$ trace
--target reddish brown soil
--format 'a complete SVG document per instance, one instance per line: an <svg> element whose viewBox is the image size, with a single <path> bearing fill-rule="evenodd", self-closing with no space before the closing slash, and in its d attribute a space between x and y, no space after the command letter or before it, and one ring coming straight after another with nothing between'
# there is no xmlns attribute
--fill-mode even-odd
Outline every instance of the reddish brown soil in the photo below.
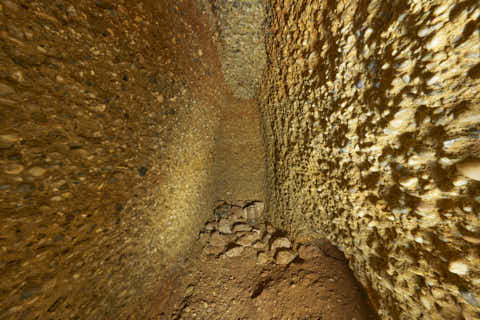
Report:
<svg viewBox="0 0 480 320"><path fill-rule="evenodd" d="M237 320L246 319L271 320L278 319L305 320L309 319L322 320L360 320L377 319L369 305L368 300L363 290L351 273L341 252L326 241L318 241L310 247L314 250L314 254L302 254L300 247L306 248L306 243L294 242L292 250L300 254L288 266L277 265L274 259L263 265L257 264L257 250L247 246L239 257L228 257L223 253L208 256L200 239L190 257L182 263L182 269L178 273L178 281L171 281L171 291L162 292L162 304L154 303L157 309L154 319L228 319ZM280 231L272 231L272 239L283 236ZM257 225L260 230L267 229ZM234 235L223 235L230 238ZM204 244L209 240L203 240Z"/></svg>

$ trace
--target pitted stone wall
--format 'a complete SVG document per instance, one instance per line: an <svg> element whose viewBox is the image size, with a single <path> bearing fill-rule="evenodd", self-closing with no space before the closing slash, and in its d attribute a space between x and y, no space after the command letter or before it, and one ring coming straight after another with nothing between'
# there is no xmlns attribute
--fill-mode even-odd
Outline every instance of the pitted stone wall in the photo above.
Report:
<svg viewBox="0 0 480 320"><path fill-rule="evenodd" d="M220 66L215 64L215 49L206 31L208 22L199 20L193 2L151 1L44 1L0 0L0 319L146 319L163 311L162 304L170 294L169 287L174 278L165 279L175 266L175 259L191 245L213 202L211 186L211 162L218 117L211 101L218 100L219 81L211 82L221 78Z"/></svg>
<svg viewBox="0 0 480 320"><path fill-rule="evenodd" d="M216 0L204 5L209 8L214 18L212 20L217 32L219 40L218 45L218 50L220 57L225 80L230 87L234 96L241 99L251 99L255 97L262 78L262 74L265 66L266 60L264 40L265 6L265 0ZM205 2L209 0L201 0Z"/></svg>
<svg viewBox="0 0 480 320"><path fill-rule="evenodd" d="M260 98L267 146L269 212L275 225L293 233L325 235L344 251L356 275L367 289L372 301L383 319L478 319L480 315L480 36L479 28L480 10L477 1L289 1L271 0L267 13L271 33L267 38L267 68Z"/></svg>

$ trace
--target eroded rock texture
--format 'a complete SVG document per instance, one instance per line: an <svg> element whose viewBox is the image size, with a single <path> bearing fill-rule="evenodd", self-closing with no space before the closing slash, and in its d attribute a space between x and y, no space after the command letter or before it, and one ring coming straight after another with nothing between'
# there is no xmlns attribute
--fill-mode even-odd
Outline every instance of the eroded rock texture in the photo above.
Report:
<svg viewBox="0 0 480 320"><path fill-rule="evenodd" d="M211 6L220 40L218 49L221 60L223 73L226 81L230 87L234 96L243 99L250 99L255 97L257 89L262 78L262 73L266 62L265 52L263 26L265 18L264 0L219 0L214 2Z"/></svg>
<svg viewBox="0 0 480 320"><path fill-rule="evenodd" d="M480 9L476 1L287 1L273 0L268 10L271 33L267 38L268 65L261 95L268 159L269 211L275 224L292 232L322 232L345 252L356 275L366 288L383 319L478 319L480 315L480 201L479 163L480 155L480 42L479 23Z"/></svg>
<svg viewBox="0 0 480 320"><path fill-rule="evenodd" d="M208 20L199 18L192 3L175 4L171 1L24 1L0 0L0 319L146 319L160 309L171 279L163 279L174 266L172 260L192 243L212 203L211 168L215 129L219 126L215 101L220 101L221 73L210 35L206 33Z"/></svg>

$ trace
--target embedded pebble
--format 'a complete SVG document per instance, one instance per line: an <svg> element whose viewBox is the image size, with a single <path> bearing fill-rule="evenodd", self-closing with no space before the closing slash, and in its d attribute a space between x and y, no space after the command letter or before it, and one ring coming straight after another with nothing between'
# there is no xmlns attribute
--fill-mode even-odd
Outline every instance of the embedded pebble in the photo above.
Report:
<svg viewBox="0 0 480 320"><path fill-rule="evenodd" d="M15 90L11 87L3 83L0 83L0 96L4 96L9 95L15 93Z"/></svg>
<svg viewBox="0 0 480 320"><path fill-rule="evenodd" d="M473 244L480 245L480 237L465 236L464 234L463 238L464 240Z"/></svg>
<svg viewBox="0 0 480 320"><path fill-rule="evenodd" d="M289 250L282 250L284 251L279 251L276 256L276 263L279 265L286 265L292 262L296 257L296 255L292 252Z"/></svg>
<svg viewBox="0 0 480 320"><path fill-rule="evenodd" d="M72 152L75 156L76 156L84 158L87 158L89 156L89 152L87 150L83 149L77 149Z"/></svg>
<svg viewBox="0 0 480 320"><path fill-rule="evenodd" d="M14 134L8 134L4 135L0 135L0 142L3 144L12 144L17 142L21 140L22 139L18 136Z"/></svg>
<svg viewBox="0 0 480 320"><path fill-rule="evenodd" d="M35 186L33 184L23 183L17 187L17 191L23 193L31 193L35 190Z"/></svg>
<svg viewBox="0 0 480 320"><path fill-rule="evenodd" d="M463 298L470 304L475 307L479 307L480 305L480 304L476 298L472 293L468 291L462 291L464 290L460 291L460 292Z"/></svg>
<svg viewBox="0 0 480 320"><path fill-rule="evenodd" d="M469 160L464 162L456 164L457 170L463 175L474 180L479 181L480 181L480 160Z"/></svg>
<svg viewBox="0 0 480 320"><path fill-rule="evenodd" d="M15 3L9 0L3 0L2 3L5 7L6 8L14 12L20 11L19 10L19 6Z"/></svg>
<svg viewBox="0 0 480 320"><path fill-rule="evenodd" d="M449 264L449 271L455 274L461 275L465 275L467 274L469 270L467 265L464 263L460 261L454 261Z"/></svg>
<svg viewBox="0 0 480 320"><path fill-rule="evenodd" d="M8 164L6 167L4 172L7 174L13 175L17 175L24 171L24 166L19 164Z"/></svg>
<svg viewBox="0 0 480 320"><path fill-rule="evenodd" d="M413 190L417 188L418 186L419 181L417 177L409 177L399 181L400 184L405 188L409 190Z"/></svg>
<svg viewBox="0 0 480 320"><path fill-rule="evenodd" d="M92 111L100 113L104 112L106 109L106 105L104 104L98 104L100 105L90 106L89 105L89 109Z"/></svg>
<svg viewBox="0 0 480 320"><path fill-rule="evenodd" d="M34 167L30 169L29 168L28 172L31 176L36 177L40 177L44 175L47 171L46 169L39 167Z"/></svg>

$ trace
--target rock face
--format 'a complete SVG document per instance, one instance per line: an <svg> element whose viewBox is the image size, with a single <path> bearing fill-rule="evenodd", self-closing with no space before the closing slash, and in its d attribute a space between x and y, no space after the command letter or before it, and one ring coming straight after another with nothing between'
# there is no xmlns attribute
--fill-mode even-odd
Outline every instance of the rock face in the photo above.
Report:
<svg viewBox="0 0 480 320"><path fill-rule="evenodd" d="M430 319L479 318L480 310L473 301L480 301L480 261L477 240L480 234L480 185L478 181L478 160L480 156L480 35L478 31L479 8L475 1L316 1L310 0L296 1L271 0L267 14L270 32L266 39L268 64L260 96L268 158L268 213L276 227L294 233L303 229L322 233L344 252L357 277L366 288L381 317L385 319ZM460 294L467 289L470 295Z"/></svg>
<svg viewBox="0 0 480 320"><path fill-rule="evenodd" d="M153 311L143 307L152 298L162 301L162 293L170 280L162 281L172 267L171 261L191 246L211 209L214 198L212 167L215 144L213 137L219 127L219 105L226 105L222 71L216 55L216 46L208 30L208 17L199 16L193 1L98 1L36 0L32 1L0 0L0 319L148 319ZM210 251L215 252L224 248L211 246Z"/></svg>
<svg viewBox="0 0 480 320"><path fill-rule="evenodd" d="M243 99L250 99L255 97L256 90L262 78L262 74L266 63L266 58L264 44L264 34L263 25L265 18L265 1L259 0L224 0L215 2L213 12L218 22L218 30L221 40L218 49L226 82L228 83L235 97Z"/></svg>

